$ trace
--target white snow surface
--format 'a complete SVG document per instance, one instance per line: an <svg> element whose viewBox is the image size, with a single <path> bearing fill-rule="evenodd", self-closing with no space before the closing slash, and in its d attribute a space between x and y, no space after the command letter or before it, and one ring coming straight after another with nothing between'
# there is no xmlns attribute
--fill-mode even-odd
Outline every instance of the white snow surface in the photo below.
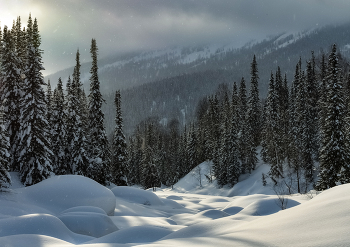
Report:
<svg viewBox="0 0 350 247"><path fill-rule="evenodd" d="M204 175L209 173L210 163L204 162L177 183L173 189L163 187L154 192L133 187L116 187L109 189L87 178L72 175L52 177L38 184L24 188L20 184L16 173L11 173L13 186L7 191L0 193L0 246L22 247L71 246L93 247L140 246L350 246L350 206L350 184L341 185L312 196L296 194L282 196L287 202L287 209L281 210L280 201L270 185L262 186L261 173L267 174L269 167L261 163L251 174L240 176L240 182L232 188L218 188L214 180L211 184Z"/></svg>

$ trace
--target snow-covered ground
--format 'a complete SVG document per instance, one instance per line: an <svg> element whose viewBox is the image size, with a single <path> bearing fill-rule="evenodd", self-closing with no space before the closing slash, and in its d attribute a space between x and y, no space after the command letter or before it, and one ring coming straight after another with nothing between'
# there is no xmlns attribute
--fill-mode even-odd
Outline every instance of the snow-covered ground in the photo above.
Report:
<svg viewBox="0 0 350 247"><path fill-rule="evenodd" d="M265 165L261 165L250 175L242 176L240 182L232 188L216 188L215 181L210 184L204 174L209 174L209 163L203 163L176 184L173 189L163 188L154 193L150 190L146 191L132 187L116 187L109 189L87 178L72 175L52 177L34 186L23 188L16 178L16 174L12 172L13 185L8 192L0 192L0 246L38 247L45 246L59 246L68 247L77 245L87 247L126 246L350 246L350 184L338 186L319 194L280 196L280 199L270 186L262 186L261 173L267 173L269 168ZM286 210L281 210L281 200L287 201Z"/></svg>

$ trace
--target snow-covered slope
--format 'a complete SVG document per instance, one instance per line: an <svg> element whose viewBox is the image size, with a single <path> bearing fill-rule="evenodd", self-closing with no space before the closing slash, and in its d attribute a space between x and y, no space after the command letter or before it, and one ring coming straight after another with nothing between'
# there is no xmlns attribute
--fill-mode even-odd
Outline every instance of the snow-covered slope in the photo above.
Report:
<svg viewBox="0 0 350 247"><path fill-rule="evenodd" d="M348 246L350 242L350 208L347 204L350 200L350 184L342 185L328 190L314 197L303 195L283 195L284 199L287 203L285 210L281 210L280 198L274 194L270 186L262 186L261 173L268 171L268 167L262 164L250 175L242 176L240 182L232 188L216 188L215 182L209 183L206 178L198 177L200 167L202 175L207 174L210 169L209 163L203 163L176 184L174 189L166 188L159 189L156 193L135 188L123 187L115 187L110 190L89 179L78 176L57 176L31 187L23 188L16 182L16 174L12 173L15 187L6 192L0 192L0 246L44 246L58 246L69 247L77 245L87 247L124 246ZM112 206L114 213L110 214Z"/></svg>

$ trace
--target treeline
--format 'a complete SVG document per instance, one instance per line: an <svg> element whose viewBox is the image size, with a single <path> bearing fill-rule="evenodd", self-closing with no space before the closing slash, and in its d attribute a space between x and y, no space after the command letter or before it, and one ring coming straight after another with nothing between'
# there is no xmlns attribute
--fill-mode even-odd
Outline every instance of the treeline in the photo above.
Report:
<svg viewBox="0 0 350 247"><path fill-rule="evenodd" d="M128 163L130 184L141 184L146 188L163 184L171 186L200 163L207 160L213 161L213 174L219 186L236 184L240 175L254 170L257 163L259 150L263 161L271 165L270 173L261 175L263 182L269 176L276 185L283 182L291 191L306 192L310 185L319 190L327 189L341 183L349 183L350 175L349 159L350 149L349 115L350 111L350 77L348 73L348 64L337 51L335 44L328 56L324 54L316 59L314 55L306 62L306 69L303 68L301 59L297 62L293 83L288 83L287 78L278 67L276 72L271 72L268 94L265 100L259 100L257 63L255 55L251 64L250 90L248 94L245 77L237 85L236 81L230 90L227 84L222 84L214 95L203 98L198 104L195 121L183 130L179 130L179 124L173 119L165 128L153 119L140 124L135 133L130 139ZM211 174L206 174L209 180L212 178Z"/></svg>
<svg viewBox="0 0 350 247"><path fill-rule="evenodd" d="M8 171L18 171L22 183L27 186L38 183L54 174L58 175L73 174L81 175L91 178L104 185L113 182L117 184L125 184L122 165L126 155L122 154L126 147L125 138L121 130L120 93L116 92L116 129L113 144L109 144L103 123L104 115L101 108L104 101L100 92L100 84L98 76L97 56L98 50L95 39L92 39L90 52L92 59L92 65L90 71L90 92L87 97L82 87L80 76L80 58L79 49L76 55L76 64L71 78L69 77L66 86L66 93L63 92L63 83L60 78L57 86L52 93L50 83L44 82L41 70L43 70L40 45L41 41L38 28L37 19L33 20L29 15L27 27L22 30L20 17L19 16L10 31L6 25L0 35L1 40L0 51L1 72L0 79L1 114L0 143L0 187L7 187L11 181ZM44 86L48 86L45 94Z"/></svg>

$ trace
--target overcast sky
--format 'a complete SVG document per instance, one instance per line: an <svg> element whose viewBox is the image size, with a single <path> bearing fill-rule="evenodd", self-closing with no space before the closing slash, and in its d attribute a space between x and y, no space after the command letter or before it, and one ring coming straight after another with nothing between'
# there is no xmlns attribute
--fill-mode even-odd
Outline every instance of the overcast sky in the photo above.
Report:
<svg viewBox="0 0 350 247"><path fill-rule="evenodd" d="M350 0L344 0L182 0L20 0L0 0L0 16L1 26L7 25L12 27L12 20L18 16L22 17L22 25L25 26L28 18L29 12L38 19L39 30L42 37L43 58L46 75L74 65L76 49L80 49L82 61L90 61L89 51L91 39L96 38L100 58L119 52L124 52L149 49L158 49L175 46L197 45L211 43L220 43L245 42L254 39L260 39L285 31L299 31L329 24L336 24L350 21Z"/></svg>

